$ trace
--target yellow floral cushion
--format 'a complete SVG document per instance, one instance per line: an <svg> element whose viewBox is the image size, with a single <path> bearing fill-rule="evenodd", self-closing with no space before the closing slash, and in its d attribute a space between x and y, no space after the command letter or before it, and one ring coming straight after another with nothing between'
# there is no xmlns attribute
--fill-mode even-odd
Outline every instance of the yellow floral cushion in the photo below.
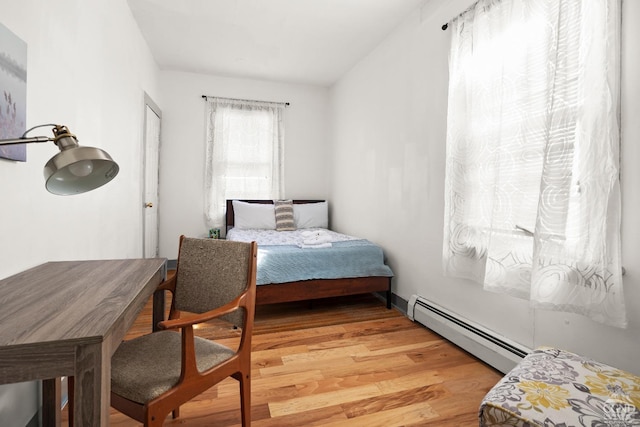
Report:
<svg viewBox="0 0 640 427"><path fill-rule="evenodd" d="M528 355L511 371L488 392L480 406L479 417L481 427L513 426L526 427L540 426L547 427L561 427L586 426L590 427L629 426L640 426L640 377L604 364L596 362L566 351L548 347L540 347Z"/></svg>

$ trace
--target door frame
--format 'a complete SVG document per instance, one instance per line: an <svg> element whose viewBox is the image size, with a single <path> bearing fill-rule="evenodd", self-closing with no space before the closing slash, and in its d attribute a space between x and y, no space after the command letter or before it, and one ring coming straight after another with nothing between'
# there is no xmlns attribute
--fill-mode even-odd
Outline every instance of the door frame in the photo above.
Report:
<svg viewBox="0 0 640 427"><path fill-rule="evenodd" d="M142 184L141 188L142 192L141 196L142 234L142 256L146 257L146 237L147 229L145 209L146 200L146 192L148 185L146 174L147 162L146 155L149 148L149 141L147 141L147 107L153 111L160 121L160 126L158 132L158 163L157 167L158 171L157 177L156 190L158 193L157 197L159 200L159 163L162 134L161 130L162 116L162 112L158 106L148 94L144 91L143 121L142 128L142 169L141 167ZM157 214L156 217L156 256L158 255L159 241L159 201L157 201L155 206Z"/></svg>

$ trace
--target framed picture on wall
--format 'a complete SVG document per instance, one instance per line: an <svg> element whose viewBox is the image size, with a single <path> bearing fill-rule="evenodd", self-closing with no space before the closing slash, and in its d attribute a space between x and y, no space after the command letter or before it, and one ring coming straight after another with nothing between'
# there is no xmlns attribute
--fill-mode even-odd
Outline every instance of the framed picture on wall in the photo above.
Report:
<svg viewBox="0 0 640 427"><path fill-rule="evenodd" d="M27 46L25 42L0 23L0 139L20 138L26 130L26 116ZM26 161L26 144L0 146L0 158L19 161Z"/></svg>

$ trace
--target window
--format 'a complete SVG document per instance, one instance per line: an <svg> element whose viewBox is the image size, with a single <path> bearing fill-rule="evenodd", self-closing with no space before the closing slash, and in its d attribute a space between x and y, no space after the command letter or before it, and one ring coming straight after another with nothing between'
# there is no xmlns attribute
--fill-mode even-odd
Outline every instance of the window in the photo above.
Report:
<svg viewBox="0 0 640 427"><path fill-rule="evenodd" d="M283 142L282 115L285 104L215 98L207 98L207 141L205 187L205 213L209 227L222 227L224 223L225 203L226 199L279 199L283 193Z"/></svg>
<svg viewBox="0 0 640 427"><path fill-rule="evenodd" d="M452 22L447 140L447 168L445 196L445 231L443 264L446 274L480 281L485 289L531 300L534 306L581 313L601 322L623 327L626 323L622 286L619 246L619 127L618 123L620 0L570 0L558 2L542 2L534 0L481 0Z"/></svg>

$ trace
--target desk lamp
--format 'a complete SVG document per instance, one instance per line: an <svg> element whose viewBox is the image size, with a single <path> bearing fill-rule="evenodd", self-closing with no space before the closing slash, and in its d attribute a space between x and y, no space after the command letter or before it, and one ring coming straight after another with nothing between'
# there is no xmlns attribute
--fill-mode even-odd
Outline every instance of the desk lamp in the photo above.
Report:
<svg viewBox="0 0 640 427"><path fill-rule="evenodd" d="M50 159L44 167L45 187L49 192L59 195L67 195L83 193L99 187L111 181L119 172L119 167L105 151L92 147L83 147L79 146L75 135L70 133L69 129L65 126L50 124L46 124L33 127L24 132L20 138L0 140L0 145L10 145L37 142L44 142L53 141L61 151ZM52 126L53 137L40 136L30 137L25 136L34 129L48 126Z"/></svg>

